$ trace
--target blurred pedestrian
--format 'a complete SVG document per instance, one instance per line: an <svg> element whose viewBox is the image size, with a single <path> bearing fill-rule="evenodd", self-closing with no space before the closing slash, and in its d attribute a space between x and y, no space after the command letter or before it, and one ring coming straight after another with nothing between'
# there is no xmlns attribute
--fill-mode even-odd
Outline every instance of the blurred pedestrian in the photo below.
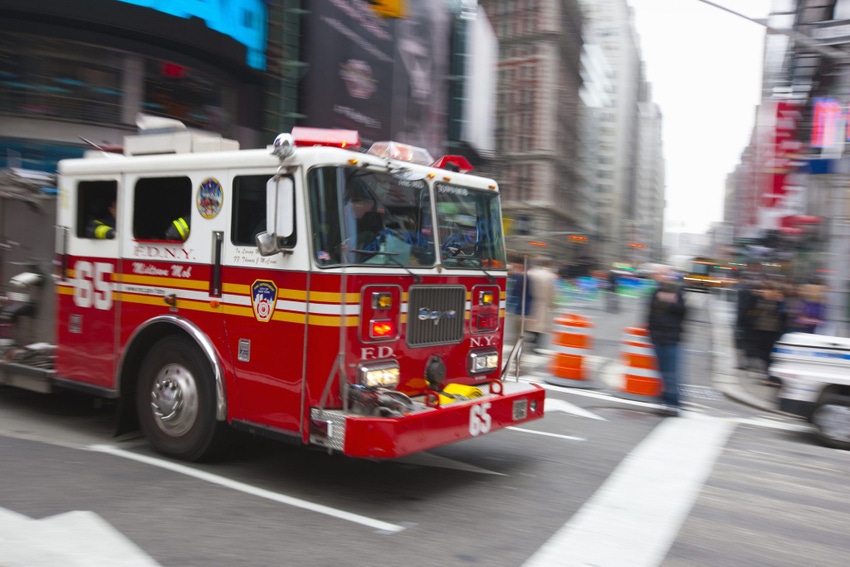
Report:
<svg viewBox="0 0 850 567"><path fill-rule="evenodd" d="M526 329L529 333L531 346L538 354L546 344L546 336L549 334L554 316L554 308L556 293L556 289L558 277L551 268L553 262L547 257L541 257L534 260L531 267L528 271L528 282L532 299L532 306L526 324Z"/></svg>
<svg viewBox="0 0 850 567"><path fill-rule="evenodd" d="M619 310L619 303L618 298L619 288L618 290L619 278L617 272L613 269L608 272L607 280L606 309L608 312L617 313Z"/></svg>
<svg viewBox="0 0 850 567"><path fill-rule="evenodd" d="M679 416L681 409L680 386L681 382L680 369L680 344L684 330L684 322L687 311L682 286L676 283L669 267L660 265L655 268L653 276L658 285L651 295L648 311L648 328L650 339L654 347L658 366L663 382L661 399L663 405L662 414L668 416Z"/></svg>
<svg viewBox="0 0 850 567"><path fill-rule="evenodd" d="M822 286L817 283L807 283L799 287L799 299L792 313L791 329L797 332L810 333L816 333L821 326L825 323L826 307L825 302L825 292Z"/></svg>
<svg viewBox="0 0 850 567"><path fill-rule="evenodd" d="M507 302L507 313L505 339L505 344L513 346L519 338L522 331L522 316L528 317L531 311L533 301L531 293L531 287L526 277L524 259L518 256L514 256L509 259L506 304ZM523 289L525 293L523 305Z"/></svg>
<svg viewBox="0 0 850 567"><path fill-rule="evenodd" d="M756 357L756 352L752 338L751 319L748 313L752 307L755 298L756 282L748 276L740 284L737 295L737 305L735 327L735 342L738 353L738 369L748 369L750 366L750 359Z"/></svg>
<svg viewBox="0 0 850 567"><path fill-rule="evenodd" d="M775 343L785 331L786 325L786 308L783 294L778 285L772 282L765 282L756 294L748 315L750 319L751 335L756 358L760 364L759 372L763 374L762 378L765 383L772 384L779 383L768 379L768 372L772 350Z"/></svg>

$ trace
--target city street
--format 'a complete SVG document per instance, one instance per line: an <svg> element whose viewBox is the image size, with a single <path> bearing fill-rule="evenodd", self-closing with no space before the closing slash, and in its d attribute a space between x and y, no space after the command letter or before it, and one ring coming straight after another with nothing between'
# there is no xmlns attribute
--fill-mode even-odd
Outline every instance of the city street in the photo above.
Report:
<svg viewBox="0 0 850 567"><path fill-rule="evenodd" d="M525 353L520 379L541 382L548 388L545 420L391 462L360 461L244 436L226 461L202 465L173 462L155 455L139 437L112 438L112 407L78 395L45 396L11 389L0 389L0 475L0 565L29 565L296 566L445 565L531 566L556 565L661 565L844 566L850 549L845 536L850 528L850 453L819 447L803 422L735 402L714 387L716 360L734 353L717 350L715 334L729 308L716 296L690 294L685 363L687 410L682 418L660 418L652 401L631 400L621 395L619 347L623 328L642 323L642 300L625 298L617 315L588 302L567 307L593 321L592 379L577 388L546 383L548 354Z"/></svg>

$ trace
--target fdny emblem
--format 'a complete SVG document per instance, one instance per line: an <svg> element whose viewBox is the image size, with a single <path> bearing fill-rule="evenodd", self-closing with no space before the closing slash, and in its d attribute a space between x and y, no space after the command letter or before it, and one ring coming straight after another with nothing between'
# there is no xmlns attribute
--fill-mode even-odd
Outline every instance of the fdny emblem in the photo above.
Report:
<svg viewBox="0 0 850 567"><path fill-rule="evenodd" d="M208 178L201 183L198 189L196 202L198 210L203 218L207 219L211 219L217 216L222 208L223 198L223 192L222 187L218 180L214 178Z"/></svg>
<svg viewBox="0 0 850 567"><path fill-rule="evenodd" d="M251 297L252 305L255 317L258 321L265 322L270 321L274 313L277 295L277 287L272 281L257 280L252 284L251 291Z"/></svg>

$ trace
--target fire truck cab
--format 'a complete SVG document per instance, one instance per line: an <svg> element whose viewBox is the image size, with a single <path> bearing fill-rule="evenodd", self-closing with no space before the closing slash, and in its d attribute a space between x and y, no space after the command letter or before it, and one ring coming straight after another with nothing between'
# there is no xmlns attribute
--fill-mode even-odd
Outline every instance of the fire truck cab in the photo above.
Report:
<svg viewBox="0 0 850 567"><path fill-rule="evenodd" d="M506 267L498 187L493 180L470 174L466 160L446 157L435 164L426 151L388 141L362 152L356 131L296 128L264 149L239 150L237 142L184 129L126 137L122 153L91 150L83 158L59 162L55 260L55 337L50 341L51 365L34 368L13 355L27 345L7 345L9 354L0 365L0 382L45 392L63 386L118 400L119 433L137 424L156 451L189 461L217 454L231 427L333 450L355 457L394 458L543 417L544 390L537 385L505 380L501 373ZM91 228L113 222L111 231ZM179 220L181 229L168 231Z"/></svg>

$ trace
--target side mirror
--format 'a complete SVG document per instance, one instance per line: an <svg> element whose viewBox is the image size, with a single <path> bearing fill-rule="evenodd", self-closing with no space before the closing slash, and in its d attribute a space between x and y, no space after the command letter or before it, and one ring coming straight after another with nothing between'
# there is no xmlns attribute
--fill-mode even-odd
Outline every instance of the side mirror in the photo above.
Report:
<svg viewBox="0 0 850 567"><path fill-rule="evenodd" d="M275 176L267 181L266 194L266 231L258 234L255 239L259 253L263 256L270 256L282 250L281 240L290 238L294 231L294 185L291 178Z"/></svg>

